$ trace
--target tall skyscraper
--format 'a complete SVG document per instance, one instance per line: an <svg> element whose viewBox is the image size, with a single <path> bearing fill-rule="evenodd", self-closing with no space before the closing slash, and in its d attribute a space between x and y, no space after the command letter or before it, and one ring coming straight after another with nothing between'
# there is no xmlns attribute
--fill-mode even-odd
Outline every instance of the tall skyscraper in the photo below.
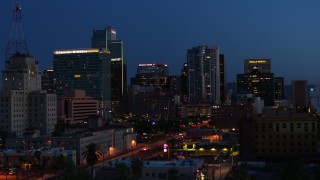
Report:
<svg viewBox="0 0 320 180"><path fill-rule="evenodd" d="M0 110L1 128L18 136L22 136L26 129L30 127L37 128L40 130L41 134L49 134L54 131L54 129L56 122L56 94L48 94L41 90L41 76L38 69L38 62L33 58L28 55L21 54L17 54L12 56L7 60L5 69L2 73L3 91L0 92L0 102L1 112Z"/></svg>
<svg viewBox="0 0 320 180"><path fill-rule="evenodd" d="M6 54L8 57L5 62L5 70L2 71L2 91L0 91L0 128L8 132L9 136L22 136L28 128L30 128L45 135L51 134L54 130L57 121L56 114L56 94L49 94L45 91L41 91L41 76L38 67L38 62L32 57L29 54L25 39L24 39L21 27L21 7L19 4L15 4L15 8L13 10L13 18L14 22L13 31L15 37L10 37Z"/></svg>
<svg viewBox="0 0 320 180"><path fill-rule="evenodd" d="M116 29L113 28L109 26L109 27L106 28L101 30L94 30L91 42L92 44L92 48L107 49L109 49L108 44L109 46L109 42L117 40L116 39Z"/></svg>
<svg viewBox="0 0 320 180"><path fill-rule="evenodd" d="M41 82L42 90L46 90L47 92L52 93L54 92L54 82L53 71L53 67L49 67L48 69L44 70L41 77L42 81Z"/></svg>
<svg viewBox="0 0 320 180"><path fill-rule="evenodd" d="M308 84L307 80L294 80L296 81L292 81L292 96L293 104L294 108L299 109L303 109L308 108L308 96L309 98L308 89Z"/></svg>
<svg viewBox="0 0 320 180"><path fill-rule="evenodd" d="M275 88L274 86L275 94L275 99L285 99L284 90L284 78L282 77L275 77L274 80Z"/></svg>
<svg viewBox="0 0 320 180"><path fill-rule="evenodd" d="M220 104L220 69L219 52L219 48L215 46L197 46L187 50L188 75L188 98L190 103L201 103Z"/></svg>
<svg viewBox="0 0 320 180"><path fill-rule="evenodd" d="M184 63L183 66L181 73L180 80L180 89L182 98L182 102L187 102L188 92L188 65L187 63Z"/></svg>
<svg viewBox="0 0 320 180"><path fill-rule="evenodd" d="M219 66L220 70L220 100L222 103L225 102L225 97L226 99L225 95L226 89L225 90L226 82L226 67L224 58L224 54L220 54L219 56L220 64Z"/></svg>
<svg viewBox="0 0 320 180"><path fill-rule="evenodd" d="M92 48L106 49L110 51L110 58L111 64L110 68L111 70L111 89L112 111L112 115L117 116L126 113L126 108L125 103L126 105L127 87L127 69L124 44L122 40L117 40L116 35L117 34L116 29L110 27L100 30L94 30L92 38Z"/></svg>
<svg viewBox="0 0 320 180"><path fill-rule="evenodd" d="M245 60L244 67L244 74L237 74L237 92L239 93L254 94L264 100L264 104L267 106L273 106L274 104L274 75L271 71L271 60L269 59L262 59L264 60L254 59L255 60L249 59L251 60Z"/></svg>
<svg viewBox="0 0 320 180"><path fill-rule="evenodd" d="M101 115L107 118L111 117L109 113L111 107L110 69L110 53L108 50L90 49L69 49L67 50L58 50L54 51L54 55L53 65L55 82L55 91L59 98L63 96L64 90L84 90L88 96L93 97L102 101L101 111L104 111Z"/></svg>

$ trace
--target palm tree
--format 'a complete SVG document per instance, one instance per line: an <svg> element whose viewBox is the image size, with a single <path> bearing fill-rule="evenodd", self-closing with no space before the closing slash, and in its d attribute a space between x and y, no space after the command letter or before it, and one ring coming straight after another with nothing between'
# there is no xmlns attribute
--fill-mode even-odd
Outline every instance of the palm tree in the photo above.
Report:
<svg viewBox="0 0 320 180"><path fill-rule="evenodd" d="M87 164L91 166L91 176L93 176L93 169L94 165L98 162L98 160L102 155L100 149L95 145L97 144L92 143L86 146L87 150L82 153L83 157L86 161Z"/></svg>
<svg viewBox="0 0 320 180"><path fill-rule="evenodd" d="M131 170L133 174L135 180L136 179L140 179L142 177L142 173L143 161L139 160L141 159L135 158L131 161Z"/></svg>
<svg viewBox="0 0 320 180"><path fill-rule="evenodd" d="M178 176L178 170L174 168L173 169L169 169L168 172L168 180L177 180L178 178L177 174Z"/></svg>
<svg viewBox="0 0 320 180"><path fill-rule="evenodd" d="M122 180L127 180L128 178L128 176L130 172L130 168L124 163L118 163L114 165L116 166L115 167L117 172L119 176L119 179Z"/></svg>

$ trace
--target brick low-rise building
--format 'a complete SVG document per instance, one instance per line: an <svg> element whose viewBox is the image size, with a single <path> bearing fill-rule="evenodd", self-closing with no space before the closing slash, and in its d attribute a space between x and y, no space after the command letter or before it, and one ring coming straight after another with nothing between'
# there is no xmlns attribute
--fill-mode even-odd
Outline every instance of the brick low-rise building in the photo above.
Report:
<svg viewBox="0 0 320 180"><path fill-rule="evenodd" d="M253 133L255 158L260 159L279 159L302 158L316 160L318 159L319 151L317 147L318 141L318 119L315 115L301 113L295 114L291 113L291 111L287 109L272 108L268 109L265 109L265 113L260 117L255 117L253 121L254 132Z"/></svg>

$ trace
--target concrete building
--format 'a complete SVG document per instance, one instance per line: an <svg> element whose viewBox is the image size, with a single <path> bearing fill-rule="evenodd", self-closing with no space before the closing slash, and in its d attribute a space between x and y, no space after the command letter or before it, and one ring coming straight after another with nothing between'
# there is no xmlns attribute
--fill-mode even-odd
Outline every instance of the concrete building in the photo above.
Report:
<svg viewBox="0 0 320 180"><path fill-rule="evenodd" d="M86 122L90 117L99 115L99 111L100 101L92 97L86 96L86 94L84 90L65 90L64 95L64 96L59 98L57 101L57 105L58 119L61 120L66 121L64 122L72 124L81 123L79 124Z"/></svg>
<svg viewBox="0 0 320 180"><path fill-rule="evenodd" d="M187 50L188 77L188 99L190 103L203 103L216 104L220 104L220 71L219 48L215 46L198 46Z"/></svg>
<svg viewBox="0 0 320 180"><path fill-rule="evenodd" d="M179 98L175 98L168 94L162 91L162 89L160 88L149 87L131 86L128 91L128 100L129 112L135 114L147 114L152 117L155 116L167 118L176 115L176 104L178 104Z"/></svg>
<svg viewBox="0 0 320 180"><path fill-rule="evenodd" d="M180 82L180 89L182 102L185 103L188 101L188 65L189 64L185 63L184 62L183 67L181 71Z"/></svg>
<svg viewBox="0 0 320 180"><path fill-rule="evenodd" d="M41 134L50 134L53 132L56 122L56 94L49 94L45 91L41 91L41 76L38 67L38 61L28 55L20 54L17 53L9 58L5 63L5 69L2 74L3 89L0 93L0 127L8 132L10 136L22 136L26 129L30 127L41 129Z"/></svg>
<svg viewBox="0 0 320 180"><path fill-rule="evenodd" d="M318 137L318 121L317 117L309 114L299 113L294 113L293 109L283 108L265 108L262 116L254 117L254 133L253 137L254 141L254 147L255 157L258 159L284 159L301 158L313 160L317 161L319 158Z"/></svg>
<svg viewBox="0 0 320 180"><path fill-rule="evenodd" d="M320 114L320 85L315 85L315 86L309 89L310 97L310 104L311 110L317 113L318 114Z"/></svg>
<svg viewBox="0 0 320 180"><path fill-rule="evenodd" d="M274 82L275 88L274 86L275 96L275 101L277 100L281 100L285 99L284 88L284 78L282 77L274 77Z"/></svg>
<svg viewBox="0 0 320 180"><path fill-rule="evenodd" d="M202 159L174 159L176 160L168 161L153 161L147 160L143 161L142 174L142 175L141 179L148 180L168 179L169 175L169 170L174 169L178 170L178 179L192 180L196 179L196 173L201 169L204 162ZM111 168L115 168L116 164L122 163L128 166L130 166L133 159L129 158L121 158L123 159L118 159L111 161L107 164L105 164L105 166Z"/></svg>
<svg viewBox="0 0 320 180"><path fill-rule="evenodd" d="M253 70L249 73L241 74L237 74L237 89L238 93L242 93L253 94L257 97L259 97L264 100L266 106L273 106L274 104L274 77L273 73L263 73L258 70L260 69L251 69Z"/></svg>
<svg viewBox="0 0 320 180"><path fill-rule="evenodd" d="M57 123L57 103L56 94L49 94L45 91L35 91L28 94L29 110L29 116L28 114L29 120L29 125L27 126L40 129L40 133L43 135L51 135L51 133L55 131L55 126Z"/></svg>
<svg viewBox="0 0 320 180"><path fill-rule="evenodd" d="M100 109L101 109L101 116L107 119L111 118L111 103L110 68L110 53L108 50L90 49L71 49L67 50L58 50L54 51L54 58L53 63L55 83L55 90L59 98L63 96L64 90L85 90L86 94L89 96L102 101Z"/></svg>
<svg viewBox="0 0 320 180"><path fill-rule="evenodd" d="M50 67L48 68L42 72L41 78L41 82L42 90L46 90L49 93L54 93L54 82L53 71L53 67Z"/></svg>
<svg viewBox="0 0 320 180"><path fill-rule="evenodd" d="M251 104L232 104L228 105L224 105L214 106L212 109L212 119L211 117L212 125L217 129L225 129L230 130L235 129L239 129L240 120L243 118L246 118L248 114L252 114L253 112L253 105Z"/></svg>
<svg viewBox="0 0 320 180"><path fill-rule="evenodd" d="M185 104L181 109L180 116L183 117L211 117L212 115L212 105L208 104Z"/></svg>
<svg viewBox="0 0 320 180"><path fill-rule="evenodd" d="M221 103L225 103L226 99L226 65L225 61L224 54L220 54L219 57L219 62L220 66L219 64L220 72L220 99Z"/></svg>
<svg viewBox="0 0 320 180"><path fill-rule="evenodd" d="M166 90L168 85L169 68L166 64L146 63L144 64L138 64L137 72L135 77L131 79L131 85L138 85L144 87L160 87L164 90Z"/></svg>
<svg viewBox="0 0 320 180"><path fill-rule="evenodd" d="M129 150L136 146L136 141L134 132L132 127L128 126L119 125L115 125L107 128L103 127L98 128L90 130L84 130L73 133L67 133L60 137L48 136L29 137L9 138L7 140L6 146L8 149L31 150L44 148L49 149L56 148L70 150L76 150L77 165L81 164L85 164L85 160L83 158L82 153L86 150L86 146L92 143L96 144L100 149L104 156L108 156L112 154L118 153L125 150Z"/></svg>
<svg viewBox="0 0 320 180"><path fill-rule="evenodd" d="M293 107L297 109L295 110L304 109L308 108L309 93L308 90L308 82L305 80L295 80L297 81L292 81L292 93Z"/></svg>
<svg viewBox="0 0 320 180"><path fill-rule="evenodd" d="M15 166L13 165L21 164L21 169L23 170L27 170L26 164L32 165L29 163L32 161L38 161L44 159L46 159L48 164L54 159L63 156L66 161L71 162L75 165L77 160L76 157L76 151L74 150L70 150L55 148L51 148L53 149L43 149L25 150L9 149L3 150L1 154L0 152L0 157L1 159L8 158L9 166L10 167ZM29 169L33 167L28 167ZM21 161L24 160L24 162Z"/></svg>

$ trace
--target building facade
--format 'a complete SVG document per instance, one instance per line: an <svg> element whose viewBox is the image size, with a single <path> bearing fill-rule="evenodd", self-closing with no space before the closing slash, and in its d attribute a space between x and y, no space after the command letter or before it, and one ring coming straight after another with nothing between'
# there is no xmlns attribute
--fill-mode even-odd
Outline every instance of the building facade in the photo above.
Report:
<svg viewBox="0 0 320 180"><path fill-rule="evenodd" d="M110 73L110 53L108 50L90 49L70 49L68 50L58 50L54 51L54 59L53 63L55 83L55 90L59 98L63 96L65 90L85 90L86 94L91 97L100 100L102 103L99 109L101 109L101 115L106 118L111 118L110 112L111 110L111 89L110 82L111 84Z"/></svg>
<svg viewBox="0 0 320 180"><path fill-rule="evenodd" d="M64 97L57 100L57 105L58 119L61 120L65 121L66 123L75 124L79 123L81 124L87 121L90 117L99 115L99 109L100 101L92 97L86 96L85 91L83 90L68 90L64 92Z"/></svg>
<svg viewBox="0 0 320 180"><path fill-rule="evenodd" d="M198 46L187 50L188 75L188 99L190 103L201 103L220 104L220 73L219 48L215 46Z"/></svg>
<svg viewBox="0 0 320 180"><path fill-rule="evenodd" d="M180 89L182 100L183 104L184 103L188 101L188 65L189 64L185 63L184 62L183 67L181 71L180 82Z"/></svg>
<svg viewBox="0 0 320 180"><path fill-rule="evenodd" d="M129 112L135 114L147 114L152 117L163 117L168 120L168 117L175 116L177 99L168 94L163 92L161 88L147 87L134 86L130 86L128 92Z"/></svg>
<svg viewBox="0 0 320 180"><path fill-rule="evenodd" d="M83 157L82 153L88 149L85 147L92 143L96 144L100 149L103 156L109 156L120 152L125 150L129 150L133 147L136 147L136 142L135 135L132 127L111 127L109 128L103 128L91 130L88 130L76 133L68 134L58 137L51 136L51 137L42 136L36 137L31 137L7 138L6 148L10 149L28 150L33 149L49 149L56 148L68 150L75 150L76 152L77 165L84 164L86 163Z"/></svg>
<svg viewBox="0 0 320 180"><path fill-rule="evenodd" d="M171 175L170 175L169 171L175 169L177 172L177 179L191 180L203 178L208 178L203 176L205 175L200 176L200 171L202 167L204 164L204 160L202 159L174 159L176 160L169 161L165 161L147 160L143 161L143 163L141 171L141 179L148 180L169 179ZM118 159L111 161L107 165L106 163L106 167L112 168L116 168L116 165L121 163L126 165L126 166L130 167L133 160L132 158L120 158L122 159Z"/></svg>
<svg viewBox="0 0 320 180"><path fill-rule="evenodd" d="M298 114L294 113L288 108L270 108L265 110L264 116L254 118L254 147L255 157L259 159L267 159L269 158L274 159L281 158L285 159L296 158L302 158L316 160L319 158L319 150L317 146L318 138L318 121L316 117L309 114L299 113Z"/></svg>
<svg viewBox="0 0 320 180"><path fill-rule="evenodd" d="M226 66L224 56L224 54L220 54L219 57L220 62L219 60L220 66L219 64L220 72L220 99L221 103L224 103L226 100Z"/></svg>
<svg viewBox="0 0 320 180"><path fill-rule="evenodd" d="M310 96L310 106L311 110L318 114L320 114L320 85L315 85L315 86L310 88L309 90Z"/></svg>
<svg viewBox="0 0 320 180"><path fill-rule="evenodd" d="M272 73L264 73L260 71L258 67L254 66L250 73L241 74L237 74L237 92L240 93L244 94L245 93L249 94L253 94L257 97L262 97L260 98L264 100L266 106L273 106L274 104L274 74Z"/></svg>
<svg viewBox="0 0 320 180"><path fill-rule="evenodd" d="M284 90L284 78L282 77L275 77L274 80L274 86L275 96L275 100L281 100L285 99Z"/></svg>
<svg viewBox="0 0 320 180"><path fill-rule="evenodd" d="M44 70L41 76L41 82L42 90L46 90L49 93L54 93L54 82L53 71L53 67L49 67L48 69Z"/></svg>
<svg viewBox="0 0 320 180"><path fill-rule="evenodd" d="M127 88L127 69L125 53L125 46L123 40L117 40L116 33L117 35L116 29L110 27L100 30L94 30L92 37L92 48L105 49L110 50L110 68L111 74L110 72L111 84L111 107L112 115L115 116L126 113L127 109L125 105L126 104Z"/></svg>
<svg viewBox="0 0 320 180"><path fill-rule="evenodd" d="M160 87L164 90L166 90L168 86L168 82L169 70L168 66L165 64L145 63L147 64L138 64L136 76L133 78L131 78L131 85L138 85L142 87Z"/></svg>
<svg viewBox="0 0 320 180"><path fill-rule="evenodd" d="M244 74L237 74L237 90L238 94L253 94L257 97L260 97L264 102L266 106L274 106L275 92L274 75L271 71L271 60L269 59L246 59L244 62Z"/></svg>
<svg viewBox="0 0 320 180"><path fill-rule="evenodd" d="M10 136L22 136L26 129L32 127L40 129L42 134L50 134L53 132L56 122L56 94L49 94L45 91L41 91L41 76L38 67L38 61L28 55L20 54L17 53L9 58L5 63L5 69L2 73L3 91L0 92L0 127L4 130L8 132Z"/></svg>
<svg viewBox="0 0 320 180"><path fill-rule="evenodd" d="M304 109L308 108L309 93L308 90L308 82L305 80L295 80L297 81L292 81L292 85L291 83L292 89L292 94L293 108L294 106L297 110L300 109Z"/></svg>

